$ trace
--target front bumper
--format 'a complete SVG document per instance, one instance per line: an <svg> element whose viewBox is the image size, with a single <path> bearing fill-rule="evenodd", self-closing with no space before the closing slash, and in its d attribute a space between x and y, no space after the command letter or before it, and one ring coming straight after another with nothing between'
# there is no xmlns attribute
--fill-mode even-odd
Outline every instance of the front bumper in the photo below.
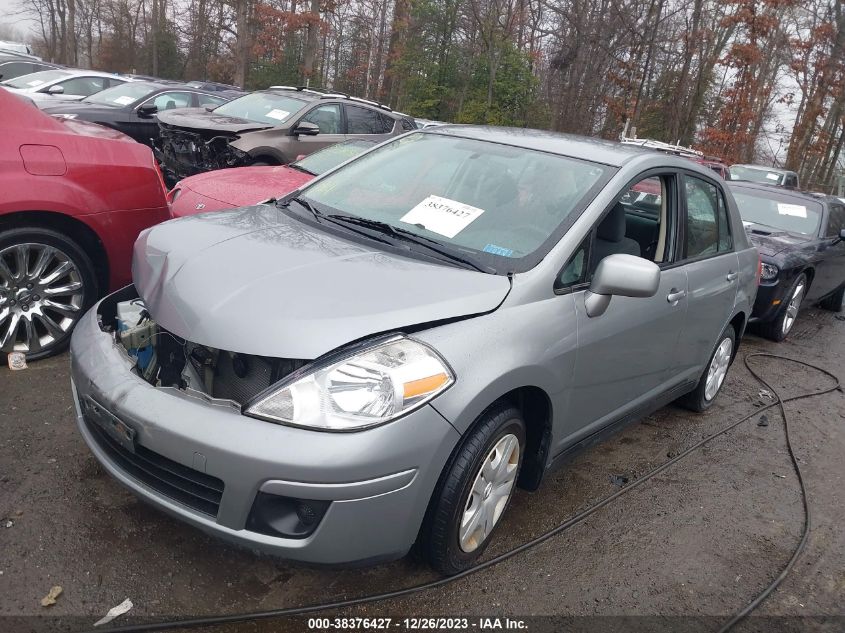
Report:
<svg viewBox="0 0 845 633"><path fill-rule="evenodd" d="M250 548L305 562L332 564L391 559L403 556L414 543L435 484L460 434L428 404L396 421L373 429L351 433L327 433L281 426L241 415L234 410L195 399L175 390L155 388L130 371L128 356L97 323L98 304L76 325L71 344L71 369L79 430L90 449L111 475L137 495L169 513L209 533ZM113 416L133 430L143 458L154 460L164 471L180 473L210 489L218 487L216 516L213 505L202 511L147 483L101 439L89 413L84 415L80 403L98 402ZM279 538L245 528L258 491L295 498L330 501L327 511L313 532L305 538Z"/></svg>
<svg viewBox="0 0 845 633"><path fill-rule="evenodd" d="M786 292L785 288L788 288L789 284L778 278L770 282L763 281L760 283L752 312L750 322L766 322L774 320L777 316L782 304Z"/></svg>

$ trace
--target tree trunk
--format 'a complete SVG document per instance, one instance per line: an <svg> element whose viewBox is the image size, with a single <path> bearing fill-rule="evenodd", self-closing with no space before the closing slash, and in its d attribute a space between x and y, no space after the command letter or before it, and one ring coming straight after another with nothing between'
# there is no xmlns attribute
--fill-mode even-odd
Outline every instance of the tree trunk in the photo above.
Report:
<svg viewBox="0 0 845 633"><path fill-rule="evenodd" d="M320 5L319 0L311 0L306 40L302 70L302 77L305 84L309 86L313 76L318 45L318 36L320 21Z"/></svg>

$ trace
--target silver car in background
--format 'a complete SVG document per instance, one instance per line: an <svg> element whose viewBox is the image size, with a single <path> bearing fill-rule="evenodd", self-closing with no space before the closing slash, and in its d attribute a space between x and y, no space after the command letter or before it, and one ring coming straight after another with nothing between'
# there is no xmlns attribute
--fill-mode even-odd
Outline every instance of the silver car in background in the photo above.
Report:
<svg viewBox="0 0 845 633"><path fill-rule="evenodd" d="M414 132L380 145L275 203L166 222L141 234L135 246L132 285L100 301L79 323L71 340L72 372L80 432L99 462L126 487L155 505L211 534L292 559L329 564L398 558L416 544L435 568L448 575L467 568L482 554L517 485L534 491L547 473L580 450L675 399L698 412L713 405L750 315L757 288L758 253L749 246L731 194L711 171L680 158L609 142L527 130L447 126Z"/></svg>

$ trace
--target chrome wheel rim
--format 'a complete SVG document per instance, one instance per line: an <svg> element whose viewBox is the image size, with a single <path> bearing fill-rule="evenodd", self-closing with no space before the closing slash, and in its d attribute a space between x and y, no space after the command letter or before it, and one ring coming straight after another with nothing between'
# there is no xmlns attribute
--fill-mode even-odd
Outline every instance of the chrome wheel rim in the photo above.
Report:
<svg viewBox="0 0 845 633"><path fill-rule="evenodd" d="M35 243L23 243L0 249L0 349L4 352L21 352L32 354L47 350L67 334L82 314L84 295L84 285L80 271L67 254L52 246Z"/></svg>
<svg viewBox="0 0 845 633"><path fill-rule="evenodd" d="M486 456L476 476L466 502L459 527L459 543L462 550L468 553L475 551L485 542L502 515L514 487L520 459L520 446L518 438L511 433L502 437L492 448Z"/></svg>
<svg viewBox="0 0 845 633"><path fill-rule="evenodd" d="M730 364L733 344L731 338L724 338L716 350L710 364L705 385L705 398L708 402L714 398L722 386Z"/></svg>
<svg viewBox="0 0 845 633"><path fill-rule="evenodd" d="M795 322L802 301L805 288L805 284L802 280L796 287L787 305L786 312L783 322L782 329L784 335L788 333L792 328Z"/></svg>

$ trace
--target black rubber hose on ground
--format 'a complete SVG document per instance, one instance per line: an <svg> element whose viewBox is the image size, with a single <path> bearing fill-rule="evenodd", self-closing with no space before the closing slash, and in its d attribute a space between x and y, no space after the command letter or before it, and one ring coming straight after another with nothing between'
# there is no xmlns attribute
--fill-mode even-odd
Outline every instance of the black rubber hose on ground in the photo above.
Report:
<svg viewBox="0 0 845 633"><path fill-rule="evenodd" d="M753 411L700 441L631 483L541 535L519 546L485 561L458 574L398 590L332 602L245 613L228 614L96 629L89 633L145 633L184 628L195 628L316 613L395 599L438 588L494 566L534 547L580 523L594 513L667 469L714 439L730 431L746 421L773 407L778 407L783 418L788 452L799 483L804 515L804 523L801 538L790 559L770 584L720 629L718 633L725 633L762 603L788 575L806 546L810 534L811 512L805 483L799 462L795 455L790 438L788 416L784 408L784 403L841 390L839 380L833 373L812 364L783 356L765 353L753 353L745 356L744 362L751 375L773 394L774 401ZM783 398L748 363L752 358L767 358L791 362L820 372L833 380L835 385L824 389Z"/></svg>

